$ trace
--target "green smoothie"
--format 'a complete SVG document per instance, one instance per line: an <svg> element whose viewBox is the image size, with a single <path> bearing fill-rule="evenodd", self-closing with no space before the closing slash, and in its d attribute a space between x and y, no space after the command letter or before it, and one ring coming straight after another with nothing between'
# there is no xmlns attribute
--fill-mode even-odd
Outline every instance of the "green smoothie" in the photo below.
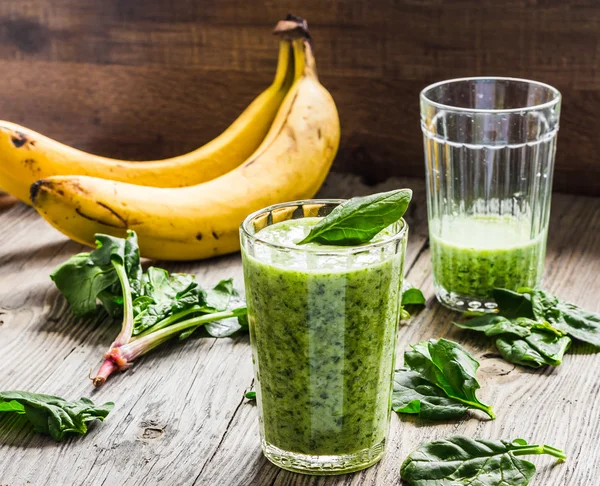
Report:
<svg viewBox="0 0 600 486"><path fill-rule="evenodd" d="M315 243L299 246L294 243L303 238L320 218L304 218L272 224L255 234L258 240L279 245L279 250L269 246L255 247L252 257L244 250L243 261L253 357L255 363L257 397L263 413L262 426L266 443L279 449L305 455L348 455L370 450L378 458L382 453L390 415L390 399L403 269L404 247L383 260L380 252L352 253L347 247L323 246ZM393 238L389 229L379 234L371 243ZM317 255L313 250L328 252L329 256Z"/></svg>
<svg viewBox="0 0 600 486"><path fill-rule="evenodd" d="M545 228L536 238L531 238L531 223L527 220L518 220L511 216L480 216L458 217L452 218L445 216L440 220L430 222L431 252L435 284L439 291L455 294L459 298L472 297L485 299L490 298L493 288L500 287L515 290L521 287L534 287L539 284L543 271L547 230Z"/></svg>

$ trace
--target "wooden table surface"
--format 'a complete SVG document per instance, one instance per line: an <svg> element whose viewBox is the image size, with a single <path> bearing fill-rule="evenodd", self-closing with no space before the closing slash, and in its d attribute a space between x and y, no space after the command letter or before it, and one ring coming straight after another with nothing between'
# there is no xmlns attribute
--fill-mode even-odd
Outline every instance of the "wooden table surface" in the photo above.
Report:
<svg viewBox="0 0 600 486"><path fill-rule="evenodd" d="M34 435L22 418L0 416L0 485L18 486L25 485L232 485L400 485L399 470L402 460L421 442L460 433L479 438L524 438L566 449L568 461L557 466L550 457L533 457L539 471L531 484L539 486L592 486L600 483L600 356L581 346L574 346L560 366L536 371L517 367L498 358L488 341L450 325L455 314L439 305L433 296L423 182L413 179L394 179L370 188L354 177L331 174L320 195L349 197L408 185L416 191L407 219L411 227L406 266L408 279L428 296L427 307L400 329L398 344L399 357L408 344L432 337L446 337L460 342L480 360L481 399L494 405L498 418L492 422L477 412L458 422L435 424L413 418L393 416L387 455L380 464L352 476L314 477L288 473L270 464L260 453L256 407L243 398L254 382L248 336L231 339L193 338L183 343L169 343L137 361L133 369L113 377L100 390L93 390L87 374L99 365L103 353L118 331L118 324L103 316L87 320L75 319L47 275L60 263L83 248L50 227L29 208L21 204L0 213L0 358L0 390L19 389L59 395L71 399L87 396L98 402L113 400L117 405L104 423L95 423L88 435L56 443L48 437ZM546 265L545 288L592 311L600 311L600 199L554 194ZM195 273L205 286L232 275L242 286L239 254L210 261L163 264L169 270Z"/></svg>

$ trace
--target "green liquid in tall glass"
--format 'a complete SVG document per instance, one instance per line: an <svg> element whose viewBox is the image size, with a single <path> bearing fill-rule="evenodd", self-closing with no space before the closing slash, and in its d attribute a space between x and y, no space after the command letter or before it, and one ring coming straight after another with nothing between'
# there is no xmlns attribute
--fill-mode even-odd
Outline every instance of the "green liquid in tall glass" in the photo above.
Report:
<svg viewBox="0 0 600 486"><path fill-rule="evenodd" d="M281 254L264 247L261 255L244 255L244 270L252 346L257 376L257 395L263 414L262 424L265 442L282 450L309 455L340 455L356 453L383 443L387 432L390 412L390 400L404 256L401 252L382 262L364 255L335 255L315 265L309 252ZM306 218L278 223L259 231L260 240L297 248L316 247L314 243L298 247L293 243L304 237L319 218ZM384 231L375 239L384 239L391 235ZM319 245L324 251L340 248Z"/></svg>
<svg viewBox="0 0 600 486"><path fill-rule="evenodd" d="M462 296L478 297L483 299L492 297L492 290L497 287L516 290L520 287L534 287L539 284L542 276L545 253L547 229L543 230L536 238L530 238L531 222L527 220L521 221L511 216L487 216L478 216L447 218L432 221L430 230L431 252L435 285L447 292Z"/></svg>

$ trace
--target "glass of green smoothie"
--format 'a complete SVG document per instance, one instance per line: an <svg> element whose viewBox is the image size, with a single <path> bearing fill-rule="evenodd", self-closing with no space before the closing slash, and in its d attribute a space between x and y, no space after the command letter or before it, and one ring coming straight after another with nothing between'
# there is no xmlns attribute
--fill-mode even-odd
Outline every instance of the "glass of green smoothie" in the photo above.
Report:
<svg viewBox="0 0 600 486"><path fill-rule="evenodd" d="M267 458L278 466L291 471L319 475L348 473L373 465L383 456L390 417L395 348L400 309L404 259L408 228L402 219L390 225L365 244L348 246L323 245L318 243L298 244L316 223L344 201L340 200L308 200L275 205L250 215L241 226L242 255L262 447Z"/></svg>
<svg viewBox="0 0 600 486"><path fill-rule="evenodd" d="M497 307L491 294L494 288L536 287L540 284L543 272L550 208L554 161L562 95L554 88L544 83L514 78L480 77L442 81L425 88L420 94L421 122L424 140L427 187L429 232L435 291L440 302L456 310L492 311Z"/></svg>

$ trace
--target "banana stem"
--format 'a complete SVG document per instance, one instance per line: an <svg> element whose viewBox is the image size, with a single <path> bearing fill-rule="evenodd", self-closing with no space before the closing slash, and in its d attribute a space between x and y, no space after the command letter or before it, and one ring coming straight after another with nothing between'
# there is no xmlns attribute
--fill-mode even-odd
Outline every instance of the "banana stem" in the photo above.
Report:
<svg viewBox="0 0 600 486"><path fill-rule="evenodd" d="M295 79L299 79L305 75L306 61L306 57L305 50L307 42L304 38L297 38L292 41L293 51L294 51L295 73Z"/></svg>
<svg viewBox="0 0 600 486"><path fill-rule="evenodd" d="M279 51L278 62L274 81L273 85L279 88L283 87L286 83L286 79L289 71L288 66L290 59L291 50L290 47L290 42L286 40L281 40L279 46Z"/></svg>

